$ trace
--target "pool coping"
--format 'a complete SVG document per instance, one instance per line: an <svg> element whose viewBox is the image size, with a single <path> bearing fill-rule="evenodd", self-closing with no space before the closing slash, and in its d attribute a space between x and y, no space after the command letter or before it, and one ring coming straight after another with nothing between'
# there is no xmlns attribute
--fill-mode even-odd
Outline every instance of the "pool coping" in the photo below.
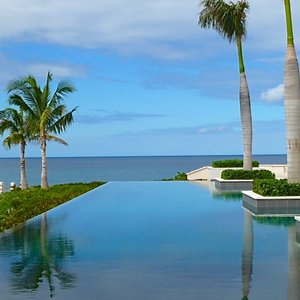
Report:
<svg viewBox="0 0 300 300"><path fill-rule="evenodd" d="M242 191L243 194L249 197L250 197L255 200L300 200L300 195L298 196L263 196L252 191Z"/></svg>

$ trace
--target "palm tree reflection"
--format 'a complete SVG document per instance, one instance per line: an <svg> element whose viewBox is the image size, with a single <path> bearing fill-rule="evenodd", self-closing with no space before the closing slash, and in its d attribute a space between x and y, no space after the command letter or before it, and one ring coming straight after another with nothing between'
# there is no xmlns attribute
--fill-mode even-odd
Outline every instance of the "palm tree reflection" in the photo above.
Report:
<svg viewBox="0 0 300 300"><path fill-rule="evenodd" d="M288 277L287 300L296 300L300 299L300 246L297 242L296 237L297 236L296 231L296 226L295 221L293 217L255 217L256 222L263 224L273 225L278 226L283 226L287 227L288 231Z"/></svg>
<svg viewBox="0 0 300 300"><path fill-rule="evenodd" d="M300 247L298 243L296 241L296 226L289 226L288 229L288 251L289 255L288 270L288 300L295 300L300 299Z"/></svg>
<svg viewBox="0 0 300 300"><path fill-rule="evenodd" d="M15 231L11 234L3 236L0 240L0 251L11 258L11 285L13 290L21 292L28 291L37 291L42 282L47 281L50 297L55 296L55 284L58 282L61 288L68 288L73 287L76 279L76 274L64 270L64 263L67 257L72 257L74 254L74 247L73 242L61 234L55 235L49 235L48 230L46 214L43 214L41 219L24 226L20 229Z"/></svg>
<svg viewBox="0 0 300 300"><path fill-rule="evenodd" d="M242 255L242 290L243 296L242 300L247 300L250 290L251 285L250 287L252 277L253 261L253 250L254 246L253 231L253 218L249 211L245 209L244 210L244 235Z"/></svg>

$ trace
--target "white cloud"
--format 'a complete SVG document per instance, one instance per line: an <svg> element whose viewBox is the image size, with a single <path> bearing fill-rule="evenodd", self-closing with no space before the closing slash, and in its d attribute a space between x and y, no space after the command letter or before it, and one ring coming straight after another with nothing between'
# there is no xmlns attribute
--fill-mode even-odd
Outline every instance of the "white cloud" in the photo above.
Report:
<svg viewBox="0 0 300 300"><path fill-rule="evenodd" d="M140 54L158 58L181 60L189 57L204 56L208 53L214 53L220 43L227 44L221 38L217 37L217 33L202 29L197 25L200 0L183 1L179 0L154 0L150 1L130 0L90 0L86 2L79 0L50 0L46 1L34 0L11 0L9 1L2 1L0 15L0 42L14 41L43 42L88 48L99 48L127 55ZM285 25L284 10L282 1L267 0L263 1L257 0L250 0L250 10L249 14L247 48L252 50L263 49L271 51L283 50L285 42ZM300 7L299 1L292 1L293 16L296 41L300 41L299 33Z"/></svg>
<svg viewBox="0 0 300 300"><path fill-rule="evenodd" d="M56 75L54 76L56 77L64 77L62 78L76 76L81 76L83 75L85 71L79 67L70 65L60 65L48 63L33 63L35 64L28 65L26 70L28 74L35 74L33 75L40 76L45 76L45 74L49 71Z"/></svg>
<svg viewBox="0 0 300 300"><path fill-rule="evenodd" d="M270 102L277 102L283 100L284 92L284 86L285 85L281 84L277 86L277 87L269 89L266 91L262 93L261 92L260 98L265 101Z"/></svg>
<svg viewBox="0 0 300 300"><path fill-rule="evenodd" d="M102 48L116 51L123 54L139 53L157 57L163 55L167 58L174 59L182 59L185 52L169 46L168 42L175 42L186 40L199 30L197 24L198 1L194 0L188 3L178 0L168 0L162 1L156 0L148 2L135 0L120 1L116 0L89 0L88 3L77 0L51 0L47 1L33 0L28 0L25 5L23 0L12 0L1 3L0 20L0 41L4 42L8 40L48 42L64 45L88 48Z"/></svg>
<svg viewBox="0 0 300 300"><path fill-rule="evenodd" d="M12 79L29 75L29 74L39 78L45 79L45 77L48 71L52 72L55 76L56 79L64 78L63 79L76 77L80 77L85 76L86 72L87 72L83 66L64 63L59 64L58 62L53 63L49 62L24 62L15 60L11 60L6 57L0 53L0 69L6 71L0 73L0 88L5 87L8 82Z"/></svg>

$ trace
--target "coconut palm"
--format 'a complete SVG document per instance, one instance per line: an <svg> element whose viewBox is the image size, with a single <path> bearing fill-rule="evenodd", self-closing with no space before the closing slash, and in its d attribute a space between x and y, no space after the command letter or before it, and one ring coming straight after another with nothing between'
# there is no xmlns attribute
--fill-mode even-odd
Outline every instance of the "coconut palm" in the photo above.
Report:
<svg viewBox="0 0 300 300"><path fill-rule="evenodd" d="M286 124L287 146L287 155L288 177L288 182L293 183L300 182L300 124L299 120L300 114L300 96L299 69L296 52L294 44L293 31L290 1L288 0L284 0L286 18L287 38L287 49L285 66L284 87L284 98L285 106Z"/></svg>
<svg viewBox="0 0 300 300"><path fill-rule="evenodd" d="M9 103L17 106L23 111L27 113L31 124L34 125L33 133L38 134L42 157L41 188L48 188L47 170L46 151L47 141L55 141L65 145L68 143L54 134L59 134L65 131L68 126L73 122L73 113L76 111L77 107L73 108L72 110L68 111L66 106L63 102L65 96L75 90L72 84L66 81L60 81L52 94L51 90L52 74L48 72L45 86L41 90L41 88L34 77L30 75L22 79L13 81L8 85L7 90L11 95L9 98Z"/></svg>
<svg viewBox="0 0 300 300"><path fill-rule="evenodd" d="M250 96L246 76L243 57L242 42L246 35L246 24L247 12L249 8L249 3L245 0L241 0L235 3L231 2L227 3L222 0L203 0L202 3L203 9L199 15L199 25L204 28L213 28L220 34L230 42L236 42L238 53L238 57L240 76L240 91L239 95L241 120L243 136L244 158L243 168L246 170L252 169L252 121L250 100Z"/></svg>
<svg viewBox="0 0 300 300"><path fill-rule="evenodd" d="M11 108L7 108L4 110L0 111L0 134L3 135L5 131L10 133L3 141L3 145L9 149L10 149L12 145L20 145L20 173L21 181L20 179L22 189L28 189L26 174L25 150L27 142L34 138L30 135L29 124L24 113L15 109Z"/></svg>

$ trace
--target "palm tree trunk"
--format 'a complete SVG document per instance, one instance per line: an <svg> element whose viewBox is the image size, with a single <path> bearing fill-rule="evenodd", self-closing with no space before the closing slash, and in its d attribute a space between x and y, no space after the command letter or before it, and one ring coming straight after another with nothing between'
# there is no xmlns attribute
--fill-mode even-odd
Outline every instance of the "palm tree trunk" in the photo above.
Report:
<svg viewBox="0 0 300 300"><path fill-rule="evenodd" d="M41 180L41 188L48 188L47 171L46 153L46 139L44 136L41 140L41 144L42 162Z"/></svg>
<svg viewBox="0 0 300 300"><path fill-rule="evenodd" d="M250 99L250 95L248 87L244 64L243 60L242 45L240 37L237 41L238 56L239 60L240 78L240 94L239 98L240 104L240 113L242 129L243 141L244 154L243 155L243 170L251 170L252 168L252 119Z"/></svg>
<svg viewBox="0 0 300 300"><path fill-rule="evenodd" d="M287 50L285 66L284 89L284 99L285 107L286 127L287 149L288 183L300 183L300 120L299 122L300 114L300 86L299 69L296 51L294 45L292 24L290 4L290 0L285 0L285 7L287 31Z"/></svg>
<svg viewBox="0 0 300 300"><path fill-rule="evenodd" d="M26 170L25 155L25 149L26 145L25 142L21 142L20 147L21 156L20 157L20 173L21 179L20 177L21 185L21 189L23 190L28 188L28 186L26 174Z"/></svg>

